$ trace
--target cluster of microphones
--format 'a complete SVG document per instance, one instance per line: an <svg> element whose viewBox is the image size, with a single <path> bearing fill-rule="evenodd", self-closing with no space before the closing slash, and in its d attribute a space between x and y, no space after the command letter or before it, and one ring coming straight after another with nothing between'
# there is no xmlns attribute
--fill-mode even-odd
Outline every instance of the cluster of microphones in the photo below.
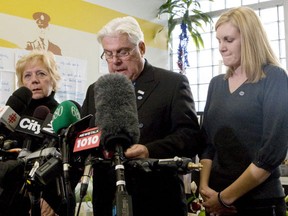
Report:
<svg viewBox="0 0 288 216"><path fill-rule="evenodd" d="M177 169L184 173L192 170L201 168L201 165L196 165L189 158L153 159L129 160L125 159L123 152L134 143L138 143L140 135L134 87L131 82L124 75L114 74L108 74L99 78L95 84L95 124L98 127L88 127L93 115L89 115L81 118L81 107L77 102L70 100L61 102L52 114L47 107L43 105L36 108L32 116L18 115L26 109L30 102L32 97L31 91L25 87L21 87L14 92L9 98L5 106L0 108L0 129L5 132L0 134L0 141L1 159L4 160L10 157L15 152L8 151L15 147L17 142L7 138L9 133L19 133L24 137L23 144L17 155L17 160L26 163L31 162L31 169L29 172L29 179L37 179L42 184L46 184L58 175L63 175L67 185L69 182L69 170L71 163L75 155L85 155L83 177L81 181L82 197L86 192L91 174L93 163L98 160L105 160L112 161L116 152L123 161L115 160L116 166L121 167L127 165L142 169L145 171L152 171L163 168ZM36 147L32 145L36 142L40 145ZM126 179L119 179L123 182Z"/></svg>

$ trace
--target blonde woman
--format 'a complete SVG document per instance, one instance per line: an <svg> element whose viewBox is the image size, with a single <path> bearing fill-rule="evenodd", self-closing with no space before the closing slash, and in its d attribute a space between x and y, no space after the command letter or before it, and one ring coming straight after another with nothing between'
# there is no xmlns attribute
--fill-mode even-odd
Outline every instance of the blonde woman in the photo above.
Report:
<svg viewBox="0 0 288 216"><path fill-rule="evenodd" d="M212 79L209 88L206 106L204 112L203 128L207 134L208 146L205 151L200 157L203 168L200 174L200 192L204 200L206 211L212 215L227 215L248 216L252 215L271 216L284 216L286 209L284 198L284 192L281 185L279 166L286 156L288 140L288 84L286 71L280 65L272 49L262 25L258 17L253 10L247 7L237 7L222 14L216 24L216 34L219 44L219 50L222 56L224 64L228 67L226 74L217 76Z"/></svg>
<svg viewBox="0 0 288 216"><path fill-rule="evenodd" d="M54 56L51 52L43 50L33 50L19 59L16 64L16 73L18 81L18 87L24 86L28 88L32 91L32 99L29 105L22 113L18 113L20 116L25 115L32 116L36 108L43 105L49 109L52 114L59 104L54 97L58 87L58 83L60 79L60 75L57 68ZM29 198L24 195L26 194L20 194L20 190L24 184L24 166L16 160L11 160L0 163L0 175L1 181L0 188L4 189L0 196L0 211L2 216L24 216L28 216L31 205ZM51 216L56 215L54 211L61 213L62 211L66 212L66 207L61 206L61 197L57 195L56 182L53 181L43 188L42 193L43 198L52 206L50 207L43 199L41 202L41 209L43 214ZM32 138L31 151L37 150L43 146L43 139L35 139L37 138L33 139ZM9 138L18 140L19 147L22 148L24 138L23 135L15 132ZM49 211L49 214L44 213Z"/></svg>

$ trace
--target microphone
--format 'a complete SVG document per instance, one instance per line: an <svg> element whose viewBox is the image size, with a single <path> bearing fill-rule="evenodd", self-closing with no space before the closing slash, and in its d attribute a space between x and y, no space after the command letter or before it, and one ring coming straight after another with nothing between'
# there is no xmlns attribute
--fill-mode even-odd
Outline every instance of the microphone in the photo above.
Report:
<svg viewBox="0 0 288 216"><path fill-rule="evenodd" d="M22 116L19 122L19 123L15 129L15 131L25 134L25 138L23 144L22 149L18 156L18 158L25 156L30 153L31 149L32 141L32 137L39 138L37 139L41 138L41 140L44 136L41 132L41 126L44 120L50 111L46 106L39 106L34 110L33 117L27 116Z"/></svg>
<svg viewBox="0 0 288 216"><path fill-rule="evenodd" d="M65 187L65 191L64 195L66 199L67 204L67 208L68 216L72 209L70 207L70 199L73 198L74 200L74 194L71 188L69 173L69 158L70 148L69 144L76 134L81 131L87 128L89 124L90 119L93 115L89 115L89 116L80 120L80 112L77 106L74 101L69 101L64 101L60 103L53 114L52 123L53 130L58 134L60 141L62 158L63 174L64 181ZM70 142L69 141L70 138Z"/></svg>
<svg viewBox="0 0 288 216"><path fill-rule="evenodd" d="M11 131L14 132L15 127L18 125L20 118L19 114L25 110L31 101L32 97L32 92L26 87L21 87L14 91L13 93L8 99L5 106L1 107L0 110L0 123L2 123L5 127L6 128Z"/></svg>
<svg viewBox="0 0 288 216"><path fill-rule="evenodd" d="M61 148L64 176L67 180L68 176L69 166L69 146L67 140L69 131L73 124L79 120L80 120L80 112L74 102L67 100L69 101L64 101L60 103L56 109L53 114L52 121L52 126L55 133L59 135Z"/></svg>
<svg viewBox="0 0 288 216"><path fill-rule="evenodd" d="M77 106L74 102L67 100L69 101L64 101L61 103L60 103L56 109L53 114L52 121L52 127L55 133L60 135L63 133L65 133L66 128L67 128L72 124L80 120L80 112Z"/></svg>
<svg viewBox="0 0 288 216"><path fill-rule="evenodd" d="M54 131L52 125L53 114L49 113L48 114L45 119L41 127L41 132L49 136L56 137L57 137L57 135Z"/></svg>
<svg viewBox="0 0 288 216"><path fill-rule="evenodd" d="M48 147L53 147L58 146L59 142L57 134L54 131L52 125L53 114L49 112L45 119L41 127L41 133L47 138L44 141L44 145L46 145Z"/></svg>
<svg viewBox="0 0 288 216"><path fill-rule="evenodd" d="M0 123L1 123L9 130L13 132L14 132L15 127L18 125L20 118L20 116L10 107L6 105L7 106L0 107Z"/></svg>
<svg viewBox="0 0 288 216"><path fill-rule="evenodd" d="M77 136L74 146L73 153L80 152L80 151L95 150L100 146L100 141L101 133L99 129L100 128L94 127L80 132ZM85 162L85 166L83 175L81 180L80 191L80 199L82 200L86 194L89 183L92 173L92 167L94 160L91 152L86 159Z"/></svg>
<svg viewBox="0 0 288 216"><path fill-rule="evenodd" d="M134 143L138 143L140 135L136 102L136 99L134 87L131 82L126 76L119 74L107 74L102 76L96 81L95 86L95 107L96 111L95 118L95 122L96 126L98 126L102 133L101 137L101 141L106 149L109 151L115 149L115 144L121 144L124 150L131 146Z"/></svg>
<svg viewBox="0 0 288 216"><path fill-rule="evenodd" d="M47 107L43 105L39 107L43 107L40 109L38 107L39 113L37 113L37 108L34 112L33 116L39 119L42 119L43 121L40 131L44 138L43 143L43 147L56 147L54 146L58 145L58 138L54 131L52 127L52 122L53 114L50 113L50 109ZM41 110L42 109L44 110Z"/></svg>
<svg viewBox="0 0 288 216"><path fill-rule="evenodd" d="M194 163L191 158L182 157L182 158L175 156L174 158L160 159L147 158L135 159L129 160L124 163L128 165L131 167L140 169L146 172L165 170L170 171L168 170L176 171L180 174L186 174L191 172L194 170L200 170L204 166L200 163Z"/></svg>
<svg viewBox="0 0 288 216"><path fill-rule="evenodd" d="M90 149L95 149L99 147L100 145L100 141L101 133L98 127L94 127L94 128L87 129L78 133L77 138L76 138L73 151L74 153L87 150Z"/></svg>
<svg viewBox="0 0 288 216"><path fill-rule="evenodd" d="M15 129L15 131L41 138L43 138L43 134L41 132L41 125L43 124L43 120L44 120L48 114L47 110L44 108L42 108L46 106L39 106L41 107L37 107L34 112L32 117L30 116L22 116L19 122L19 123ZM40 111L35 111L38 109ZM37 119L35 116L35 115L38 117ZM50 113L49 109L48 110Z"/></svg>
<svg viewBox="0 0 288 216"><path fill-rule="evenodd" d="M165 167L169 168L176 169L183 172L187 171L191 171L197 169L201 170L200 169L204 166L200 163L193 163L191 158L182 157L182 158L176 156L173 158L163 159L159 159L156 164L157 167Z"/></svg>
<svg viewBox="0 0 288 216"><path fill-rule="evenodd" d="M90 153L89 155L85 161L85 166L83 175L81 180L80 191L80 200L82 200L85 196L86 195L89 183L92 173L93 158L92 157Z"/></svg>
<svg viewBox="0 0 288 216"><path fill-rule="evenodd" d="M13 93L8 99L6 103L6 105L11 107L16 113L20 114L27 108L30 103L32 99L32 91L28 88L24 86L22 86L13 92Z"/></svg>
<svg viewBox="0 0 288 216"><path fill-rule="evenodd" d="M41 105L39 106L35 109L33 113L33 117L37 118L38 119L45 120L47 116L50 112L49 108L47 106Z"/></svg>
<svg viewBox="0 0 288 216"><path fill-rule="evenodd" d="M116 215L133 215L132 206L132 199L126 190L126 185L123 161L124 156L123 151L129 147L134 143L138 143L140 134L138 126L138 118L135 93L134 87L131 82L126 76L119 74L107 74L100 77L95 83L95 107L96 111L95 118L95 123L100 129L102 133L101 137L101 141L107 151L114 151L114 160L116 175L116 189L115 199Z"/></svg>
<svg viewBox="0 0 288 216"><path fill-rule="evenodd" d="M67 143L71 143L79 132L83 130L88 128L90 119L93 115L89 115L81 119L80 118L80 112L75 102L71 101L67 100L69 101L65 101L58 105L58 106L53 114L52 123L53 130L57 133L60 139L61 151L62 155L63 165L64 174L68 176L69 164L69 159L70 147Z"/></svg>

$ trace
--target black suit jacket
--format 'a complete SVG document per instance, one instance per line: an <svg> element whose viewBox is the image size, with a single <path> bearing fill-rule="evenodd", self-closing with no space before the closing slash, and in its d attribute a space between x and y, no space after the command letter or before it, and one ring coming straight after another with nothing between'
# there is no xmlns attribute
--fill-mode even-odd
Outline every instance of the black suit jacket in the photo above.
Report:
<svg viewBox="0 0 288 216"><path fill-rule="evenodd" d="M140 135L140 144L144 144L148 148L150 157L155 158L164 158L178 156L194 157L202 148L202 144L199 145L199 126L194 106L194 102L186 76L159 68L154 67L147 62L146 63L143 71L135 83L135 90L139 123ZM82 108L82 116L89 114L95 114L94 88L95 82L89 86ZM94 118L91 122L91 126L94 126Z"/></svg>
<svg viewBox="0 0 288 216"><path fill-rule="evenodd" d="M136 96L139 123L140 135L139 143L144 145L149 149L149 158L170 158L176 156L194 157L200 150L203 144L199 135L199 125L194 107L194 103L187 78L183 75L152 66L146 61L143 71L134 83ZM167 215L176 216L187 215L185 199L183 189L183 184L176 173L157 172L153 173L142 173L135 170L130 170L127 174L127 187L132 196L133 202L134 216L143 215ZM105 181L103 172L94 168L93 191L94 189L93 203L95 215L112 215L108 207L107 213L103 213L100 209L105 205L103 200L105 195L109 189L108 176ZM89 114L95 114L94 87L94 83L88 87L86 98L82 107L82 116ZM91 126L95 123L92 119ZM111 197L115 193L111 191ZM114 184L112 180L109 184Z"/></svg>

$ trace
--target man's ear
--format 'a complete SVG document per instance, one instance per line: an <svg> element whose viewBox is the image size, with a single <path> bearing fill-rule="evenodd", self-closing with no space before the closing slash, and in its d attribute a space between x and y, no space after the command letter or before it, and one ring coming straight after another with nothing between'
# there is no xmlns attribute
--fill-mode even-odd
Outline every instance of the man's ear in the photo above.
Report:
<svg viewBox="0 0 288 216"><path fill-rule="evenodd" d="M145 53L146 51L146 46L144 42L142 41L140 42L139 43L139 48L142 58Z"/></svg>

